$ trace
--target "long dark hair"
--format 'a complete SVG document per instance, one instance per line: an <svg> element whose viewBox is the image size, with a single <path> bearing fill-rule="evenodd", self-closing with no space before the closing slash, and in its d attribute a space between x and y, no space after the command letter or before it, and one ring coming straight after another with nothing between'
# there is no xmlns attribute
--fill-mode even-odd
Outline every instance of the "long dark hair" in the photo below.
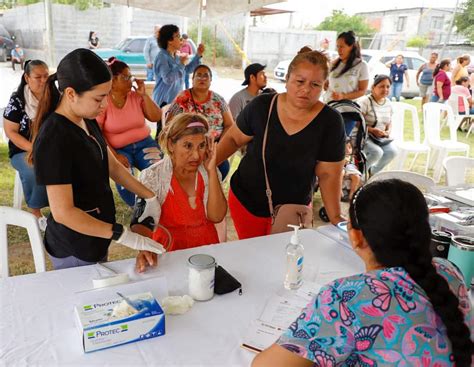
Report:
<svg viewBox="0 0 474 367"><path fill-rule="evenodd" d="M434 310L446 327L447 334L452 346L452 353L457 367L470 367L473 349L473 344L470 339L470 331L459 308L459 299L452 293L446 280L438 274L432 263L432 257L429 250L431 235L428 209L422 193L412 184L400 180L390 179L371 183L360 189L354 195L349 210L351 224L353 228L361 230L371 249L378 263L386 267L403 267L414 281L424 290L432 305Z"/></svg>
<svg viewBox="0 0 474 367"><path fill-rule="evenodd" d="M89 41L93 40L92 39L92 35L96 32L94 31L90 31L89 34Z"/></svg>
<svg viewBox="0 0 474 367"><path fill-rule="evenodd" d="M24 71L21 77L21 80L19 85L16 91L17 94L19 99L21 100L23 104L25 104L24 91L24 89L27 84L27 82L25 76L30 76L34 68L39 66L48 69L48 66L44 61L35 59L36 60L27 60L24 65Z"/></svg>
<svg viewBox="0 0 474 367"><path fill-rule="evenodd" d="M175 25L171 24L168 24L161 27L159 33L157 40L159 47L166 50L168 46L168 42L172 40L173 39L173 35L177 32L179 32L179 28Z"/></svg>
<svg viewBox="0 0 474 367"><path fill-rule="evenodd" d="M358 64L360 61L355 64L354 63L356 59L361 59L361 54L359 42L357 41L355 33L351 29L350 31L344 32L338 35L337 40L343 39L345 43L349 46L353 46L350 53L349 57L344 67L341 71L337 77L339 77L344 74L354 66ZM335 70L339 66L342 61L340 56L333 65L331 71Z"/></svg>
<svg viewBox="0 0 474 367"><path fill-rule="evenodd" d="M448 57L447 59L442 59L440 63L436 65L435 69L433 71L433 77L434 77L438 74L440 70L451 63L451 61Z"/></svg>
<svg viewBox="0 0 474 367"><path fill-rule="evenodd" d="M110 69L107 65L97 54L90 50L82 48L79 48L66 55L60 62L57 69L57 72L49 76L45 88L38 110L37 116L32 125L32 143L36 138L41 126L44 121L56 108L59 102L54 100L54 96L57 92L56 83L57 82L60 93L63 93L66 88L70 87L79 95L94 88L96 86L111 80L112 76ZM32 152L29 152L28 161L32 164Z"/></svg>

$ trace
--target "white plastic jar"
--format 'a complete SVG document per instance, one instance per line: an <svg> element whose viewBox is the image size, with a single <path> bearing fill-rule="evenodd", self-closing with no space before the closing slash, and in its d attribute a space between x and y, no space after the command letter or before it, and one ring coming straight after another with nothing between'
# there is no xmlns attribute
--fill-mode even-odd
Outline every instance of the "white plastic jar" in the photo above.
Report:
<svg viewBox="0 0 474 367"><path fill-rule="evenodd" d="M204 254L196 254L189 257L188 262L189 274L188 278L189 294L192 298L198 301L206 301L210 299L214 296L215 268L216 264L214 257Z"/></svg>

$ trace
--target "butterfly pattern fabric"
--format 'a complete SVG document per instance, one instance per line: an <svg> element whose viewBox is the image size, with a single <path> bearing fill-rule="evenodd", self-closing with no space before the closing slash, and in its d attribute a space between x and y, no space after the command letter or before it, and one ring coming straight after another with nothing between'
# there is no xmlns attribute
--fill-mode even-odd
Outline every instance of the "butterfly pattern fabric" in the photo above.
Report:
<svg viewBox="0 0 474 367"><path fill-rule="evenodd" d="M423 289L415 283L403 268L386 268L336 280L322 288L314 300L304 309L300 315L278 339L277 344L298 355L314 362L314 366L354 367L397 366L433 366L444 367L453 366L450 344L446 333L446 329L440 318L435 312ZM460 308L471 331L471 337L474 341L474 322L471 305L463 278L454 265L445 259L435 258L433 263L439 274L447 280L452 291L460 299Z"/></svg>

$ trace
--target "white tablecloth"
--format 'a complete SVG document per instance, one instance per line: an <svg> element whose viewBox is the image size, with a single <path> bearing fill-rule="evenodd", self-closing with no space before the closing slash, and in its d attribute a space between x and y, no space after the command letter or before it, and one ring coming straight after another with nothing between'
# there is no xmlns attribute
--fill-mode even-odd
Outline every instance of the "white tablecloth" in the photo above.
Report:
<svg viewBox="0 0 474 367"><path fill-rule="evenodd" d="M97 265L8 278L0 281L0 366L69 366L73 365L90 366L176 366L247 366L255 355L239 346L251 322L259 317L268 298L282 289L286 263L285 248L291 233L281 234L169 253L161 257L158 267L144 275L137 275L133 273L134 259L107 263L109 267L119 272L128 272L135 280L150 277L165 277L170 295L187 294L187 258L194 253L205 253L214 256L219 263L243 284L243 293L240 297L237 292L221 296L216 296L208 302L197 302L189 312L180 316L166 316L166 335L161 337L86 354L82 352L79 334L75 326L73 308L78 296L74 293L91 287L93 278L97 278ZM307 230L301 231L300 237L305 249L305 278L313 280L317 274L320 281L364 271L363 263L350 248L342 244L343 240L335 227L326 227L325 231Z"/></svg>

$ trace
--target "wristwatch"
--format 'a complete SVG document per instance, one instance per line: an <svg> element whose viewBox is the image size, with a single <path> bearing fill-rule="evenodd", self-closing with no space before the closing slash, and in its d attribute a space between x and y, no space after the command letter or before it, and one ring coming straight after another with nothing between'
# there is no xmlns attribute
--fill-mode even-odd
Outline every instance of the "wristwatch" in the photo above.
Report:
<svg viewBox="0 0 474 367"><path fill-rule="evenodd" d="M116 241L120 238L124 231L124 226L118 223L114 223L112 226L112 231L113 233L111 239Z"/></svg>

